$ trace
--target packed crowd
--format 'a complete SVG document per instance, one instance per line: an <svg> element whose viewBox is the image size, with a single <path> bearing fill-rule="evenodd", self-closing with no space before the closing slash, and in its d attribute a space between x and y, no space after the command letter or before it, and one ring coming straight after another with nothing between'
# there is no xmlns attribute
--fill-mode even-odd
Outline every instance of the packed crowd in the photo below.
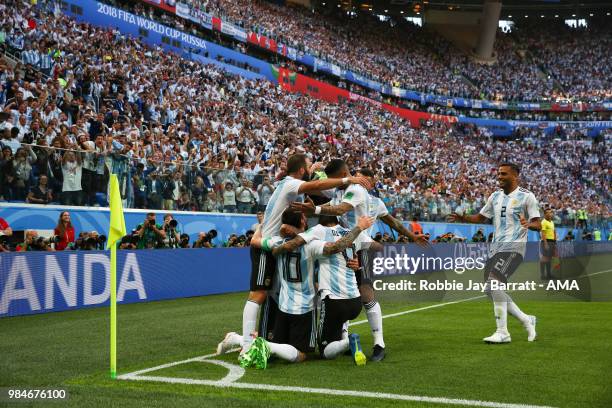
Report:
<svg viewBox="0 0 612 408"><path fill-rule="evenodd" d="M14 68L6 62L0 65L2 120L0 196L4 199L41 203L58 202L68 205L104 205L109 172L119 173L122 194L128 207L174 210L253 212L266 206L276 181L283 177L286 158L293 152L305 152L314 164L342 156L352 167L373 166L381 183L376 187L390 209L405 220L414 213L426 220L439 220L460 206L467 212L478 210L488 194L496 188L494 169L499 161L513 160L523 167L524 186L532 190L540 201L561 210L584 208L592 215L609 216L610 140L595 143L590 140L558 143L545 138L508 142L490 139L477 128L430 124L417 130L397 116L368 104L352 103L334 105L298 94L290 94L264 80L251 81L146 46L114 32L75 22L63 16L37 15L37 11L17 3L19 8L0 7L0 25L7 33L7 45L16 44L15 37L23 36L23 51L39 47L43 56L53 55L49 78L43 77L44 68L25 59Z"/></svg>
<svg viewBox="0 0 612 408"><path fill-rule="evenodd" d="M374 14L360 12L350 18L338 9L338 15L315 12L299 7L281 7L265 1L241 0L188 0L191 6L201 8L243 27L282 41L287 44L375 80L409 89L447 95L500 100L515 100L532 101L558 99L564 100L597 101L608 100L612 95L609 66L610 28L606 24L575 30L563 26L552 29L548 24L532 27L516 27L516 34L498 33L495 51L497 62L491 65L475 63L452 46L441 36L400 19L390 18L384 23Z"/></svg>
<svg viewBox="0 0 612 408"><path fill-rule="evenodd" d="M593 25L588 28L583 27L571 28L561 21L557 21L552 25L533 24L526 26L517 32L520 42L533 56L537 62L559 85L558 96L570 95L579 100L588 100L592 99L609 100L612 96L612 82L610 73L612 41L609 25Z"/></svg>

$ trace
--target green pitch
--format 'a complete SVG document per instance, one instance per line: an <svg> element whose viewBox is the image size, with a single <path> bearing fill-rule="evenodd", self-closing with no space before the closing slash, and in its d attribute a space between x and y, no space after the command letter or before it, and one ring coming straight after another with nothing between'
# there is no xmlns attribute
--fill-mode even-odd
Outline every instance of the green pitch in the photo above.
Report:
<svg viewBox="0 0 612 408"><path fill-rule="evenodd" d="M264 371L249 369L235 383L351 390L360 393L385 393L403 396L443 398L439 402L458 399L564 407L612 407L612 323L612 302L563 302L526 300L519 303L523 310L538 317L538 341L528 344L524 329L509 316L509 327L513 341L510 345L486 345L480 340L494 331L491 305L484 298L420 310L439 303L411 303L403 299L380 296L384 315L410 310L415 312L385 319L384 326L388 355L382 363L355 367L347 356L331 361L315 360L296 365L275 361ZM194 406L255 407L364 407L424 407L453 406L439 403L298 392L232 388L195 384L175 384L147 381L110 380L108 373L109 331L108 309L99 309L0 319L0 387L35 388L65 388L71 397L57 406L92 407L122 406L141 407ZM118 306L118 369L121 374L211 354L226 332L240 330L245 293ZM196 380L220 380L229 373L226 367L197 361L150 372L145 375ZM360 324L350 329L359 333L367 356L372 347L368 324ZM611 272L589 278L593 287L610 284ZM237 352L213 359L237 365ZM43 402L29 402L14 406L41 406Z"/></svg>

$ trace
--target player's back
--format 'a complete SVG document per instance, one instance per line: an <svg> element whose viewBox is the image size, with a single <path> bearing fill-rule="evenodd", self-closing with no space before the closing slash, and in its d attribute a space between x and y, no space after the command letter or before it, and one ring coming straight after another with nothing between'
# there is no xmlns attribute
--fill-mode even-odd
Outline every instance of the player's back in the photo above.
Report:
<svg viewBox="0 0 612 408"><path fill-rule="evenodd" d="M287 176L279 183L269 200L264 213L264 219L262 223L262 237L266 238L278 235L282 224L282 215L292 202L298 201L299 202L303 201L303 195L298 193L300 185L305 182L289 176Z"/></svg>
<svg viewBox="0 0 612 408"><path fill-rule="evenodd" d="M300 315L313 310L314 306L314 298L316 294L314 275L315 256L312 249L317 245L310 246L306 245L291 252L287 252L277 255L277 276L276 281L280 283L278 299L279 310L289 314ZM281 245L289 240L289 238L273 237L269 247L274 248Z"/></svg>
<svg viewBox="0 0 612 408"><path fill-rule="evenodd" d="M318 272L318 287L323 299L327 294L333 299L352 299L360 296L354 271L347 266L347 260L354 257L353 248L348 248L344 252L328 255L322 255L317 257L319 267ZM318 225L304 234L311 234L309 239L320 240L326 242L336 242L351 231L339 225L333 227L329 227Z"/></svg>
<svg viewBox="0 0 612 408"><path fill-rule="evenodd" d="M364 216L369 216L371 217L375 215L377 203L371 198L373 198L363 186L357 184L353 184L346 189L342 197L341 202L350 204L353 206L353 210L348 212L341 217L342 225L347 228L353 228L356 226L358 218Z"/></svg>

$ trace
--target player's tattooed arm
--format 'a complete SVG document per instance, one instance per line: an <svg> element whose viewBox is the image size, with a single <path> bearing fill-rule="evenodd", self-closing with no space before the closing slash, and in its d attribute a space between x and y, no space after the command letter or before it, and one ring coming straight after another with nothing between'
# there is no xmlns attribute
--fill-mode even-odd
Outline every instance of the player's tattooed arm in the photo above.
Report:
<svg viewBox="0 0 612 408"><path fill-rule="evenodd" d="M289 241L284 243L283 244L272 249L272 254L275 256L286 252L290 252L302 246L306 243L304 239L300 236L296 236L296 237Z"/></svg>
<svg viewBox="0 0 612 408"><path fill-rule="evenodd" d="M360 217L356 227L352 229L349 233L337 241L332 243L330 242L325 244L323 251L323 255L329 255L341 252L351 246L353 242L359 235L363 230L367 230L374 222L374 217Z"/></svg>
<svg viewBox="0 0 612 408"><path fill-rule="evenodd" d="M292 238L296 237L299 233L297 229L294 227L290 225L286 224L282 224L280 230L280 236L286 238Z"/></svg>
<svg viewBox="0 0 612 408"><path fill-rule="evenodd" d="M319 214L316 213L317 206L310 200L305 201L307 202L301 203L295 202L291 204L291 208L295 210L300 211L306 215L325 215L340 216L354 209L351 204L343 202L342 204L332 206L328 205L320 206L320 210Z"/></svg>
<svg viewBox="0 0 612 408"><path fill-rule="evenodd" d="M320 214L323 215L340 216L348 212L353 210L354 207L349 203L343 202L338 205L334 205L320 206L321 210Z"/></svg>

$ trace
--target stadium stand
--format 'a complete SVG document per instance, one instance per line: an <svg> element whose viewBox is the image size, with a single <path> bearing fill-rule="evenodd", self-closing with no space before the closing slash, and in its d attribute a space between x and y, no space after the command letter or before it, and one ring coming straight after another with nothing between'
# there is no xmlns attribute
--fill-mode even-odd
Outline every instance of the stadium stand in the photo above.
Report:
<svg viewBox="0 0 612 408"><path fill-rule="evenodd" d="M586 209L592 218L609 217L610 189L610 133L605 133L596 140L584 137L580 132L562 129L550 137L538 131L518 131L518 140L494 140L483 130L472 126L429 123L417 130L396 115L357 101L344 104L332 104L300 94L289 93L264 80L249 80L228 74L217 67L193 62L122 36L119 32L77 23L63 16L45 13L16 1L13 7L1 6L1 25L6 35L5 48L22 56L17 64L1 63L3 122L1 173L2 199L22 202L42 175L47 175L55 203L70 204L104 205L106 201L106 182L109 172L120 173L122 191L129 207L216 211L232 211L234 205L252 213L264 198L257 192L266 174L274 181L284 174L284 161L292 152L303 151L315 162L343 156L352 167L374 166L380 181L379 192L392 211L406 220L413 213L423 220L440 220L460 206L467 212L475 212L495 185L492 173L500 161L511 160L523 166L524 186L532 190L541 202L559 209L564 223L572 223L577 209Z"/></svg>

